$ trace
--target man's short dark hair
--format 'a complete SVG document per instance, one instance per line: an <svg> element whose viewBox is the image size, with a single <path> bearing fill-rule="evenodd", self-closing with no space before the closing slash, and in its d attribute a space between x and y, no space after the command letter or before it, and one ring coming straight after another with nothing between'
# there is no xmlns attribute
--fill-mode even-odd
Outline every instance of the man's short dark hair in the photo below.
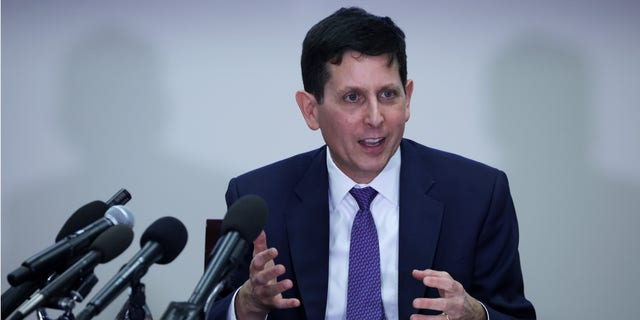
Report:
<svg viewBox="0 0 640 320"><path fill-rule="evenodd" d="M318 103L322 103L325 85L328 81L330 76L327 66L327 62L339 65L346 51L353 50L369 56L389 55L389 66L396 60L399 66L399 74L404 89L407 79L405 33L388 17L381 17L373 15L360 8L353 7L351 8L342 8L319 22L309 30L303 42L301 61L302 76L305 91L314 95Z"/></svg>

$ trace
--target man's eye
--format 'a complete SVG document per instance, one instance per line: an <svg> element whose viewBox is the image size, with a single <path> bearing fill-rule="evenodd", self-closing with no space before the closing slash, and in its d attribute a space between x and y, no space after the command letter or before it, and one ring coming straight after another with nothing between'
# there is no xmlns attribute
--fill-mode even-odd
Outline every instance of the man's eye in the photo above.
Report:
<svg viewBox="0 0 640 320"><path fill-rule="evenodd" d="M359 97L358 94L354 93L350 93L352 94L346 94L344 98L346 102L357 102Z"/></svg>
<svg viewBox="0 0 640 320"><path fill-rule="evenodd" d="M395 91L391 90L386 90L381 92L381 98L386 99L390 99L395 97L396 96Z"/></svg>

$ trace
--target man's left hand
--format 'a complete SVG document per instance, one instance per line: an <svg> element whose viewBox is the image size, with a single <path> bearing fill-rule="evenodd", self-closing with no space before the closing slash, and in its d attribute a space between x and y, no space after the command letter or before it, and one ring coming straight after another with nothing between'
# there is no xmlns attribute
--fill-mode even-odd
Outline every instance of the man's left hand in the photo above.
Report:
<svg viewBox="0 0 640 320"><path fill-rule="evenodd" d="M430 319L435 320L486 320L486 313L484 308L479 301L474 298L467 293L462 285L454 279L446 272L427 269L425 270L413 270L412 275L415 279L422 282L425 286L438 289L441 298L416 298L413 302L413 307L417 309L423 309L438 310L443 312L442 314L433 316L414 314L409 318L412 320L417 320L421 319L426 320Z"/></svg>

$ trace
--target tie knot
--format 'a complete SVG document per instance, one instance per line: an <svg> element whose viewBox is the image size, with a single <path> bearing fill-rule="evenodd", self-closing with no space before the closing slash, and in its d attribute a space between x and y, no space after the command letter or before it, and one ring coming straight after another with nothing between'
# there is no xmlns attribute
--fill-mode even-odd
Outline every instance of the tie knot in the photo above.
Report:
<svg viewBox="0 0 640 320"><path fill-rule="evenodd" d="M369 209L371 203L378 193L376 190L371 187L359 188L353 187L349 192L355 199L360 209L365 210Z"/></svg>

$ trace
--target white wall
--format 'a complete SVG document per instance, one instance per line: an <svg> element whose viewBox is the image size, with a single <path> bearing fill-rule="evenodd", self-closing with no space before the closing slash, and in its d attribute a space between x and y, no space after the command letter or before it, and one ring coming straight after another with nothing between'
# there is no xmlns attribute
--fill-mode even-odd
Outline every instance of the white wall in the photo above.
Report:
<svg viewBox="0 0 640 320"><path fill-rule="evenodd" d="M106 199L123 186L134 194L129 206L136 214L135 243L119 258L96 269L101 280L94 293L139 249L138 239L147 226L161 216L174 215L187 225L190 235L186 249L172 264L153 266L144 278L153 315L158 319L170 301L186 301L200 276L203 264L205 218L221 218L226 210L223 196L228 179L245 171L323 144L319 133L308 130L298 112L293 95L301 86L299 60L302 39L309 27L338 8L344 1L170 1L66 1L2 0L2 291L7 289L6 275L32 254L50 244L70 214L89 200ZM504 169L509 176L522 232L520 245L527 296L535 303L540 319L634 319L640 281L640 240L634 231L640 226L640 59L640 3L621 1L464 1L455 3L430 1L352 1L374 13L391 16L407 35L409 76L415 80L412 114L406 136L432 146L459 153ZM125 294L97 318L110 320L124 301Z"/></svg>

